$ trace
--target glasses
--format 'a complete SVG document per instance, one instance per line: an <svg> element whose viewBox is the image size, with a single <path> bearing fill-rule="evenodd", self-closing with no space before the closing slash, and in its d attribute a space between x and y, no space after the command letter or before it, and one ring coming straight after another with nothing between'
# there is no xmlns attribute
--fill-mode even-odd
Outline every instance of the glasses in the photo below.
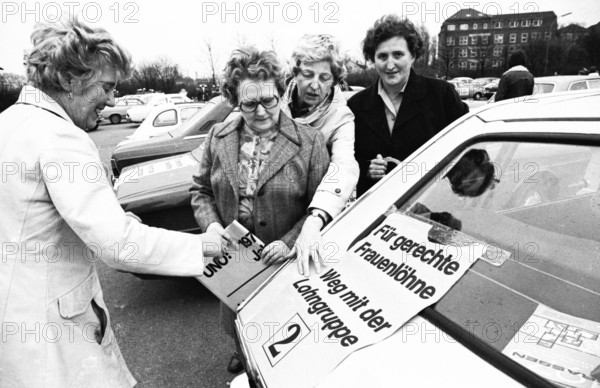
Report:
<svg viewBox="0 0 600 388"><path fill-rule="evenodd" d="M254 100L243 101L239 105L240 110L245 113L255 112L258 107L258 105L262 105L264 109L269 109L273 108L277 106L279 102L279 96L272 96L270 97L261 98L260 101Z"/></svg>

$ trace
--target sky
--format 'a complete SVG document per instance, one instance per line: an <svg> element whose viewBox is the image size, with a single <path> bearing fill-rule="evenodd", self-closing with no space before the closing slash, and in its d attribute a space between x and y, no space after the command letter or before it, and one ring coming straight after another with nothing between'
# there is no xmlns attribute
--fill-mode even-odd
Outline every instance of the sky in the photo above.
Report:
<svg viewBox="0 0 600 388"><path fill-rule="evenodd" d="M210 74L207 46L207 41L212 45L219 68L224 64L232 50L241 43L249 43L265 49L275 48L282 60L288 58L297 39L306 33L331 33L339 39L343 50L361 58L361 43L368 28L382 15L392 13L406 16L416 24L424 24L432 35L437 35L443 21L461 9L470 7L488 14L553 11L557 14L559 26L577 23L587 27L600 22L600 0L545 0L445 1L353 0L345 1L313 0L201 1L166 0L156 1L102 0L81 2L68 0L46 1L0 1L0 66L7 72L24 74L22 63L23 52L30 47L30 35L36 22L55 22L61 18L72 18L78 15L81 20L93 26L100 26L108 30L118 42L130 52L136 64L164 57L179 65L184 76L198 77Z"/></svg>

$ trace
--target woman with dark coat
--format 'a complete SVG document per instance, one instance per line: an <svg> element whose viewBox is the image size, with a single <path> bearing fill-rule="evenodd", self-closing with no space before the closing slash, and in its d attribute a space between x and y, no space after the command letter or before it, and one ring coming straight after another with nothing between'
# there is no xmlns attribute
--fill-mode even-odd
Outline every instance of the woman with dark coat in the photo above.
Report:
<svg viewBox="0 0 600 388"><path fill-rule="evenodd" d="M423 53L423 40L411 22L394 15L387 15L378 20L368 32L363 42L363 53L366 59L374 63L379 79L376 83L355 95L347 102L355 117L355 155L361 169L357 188L358 197L364 193L394 167L392 163L402 161L450 123L468 112L468 106L462 102L453 86L445 81L421 76L412 69L413 62Z"/></svg>

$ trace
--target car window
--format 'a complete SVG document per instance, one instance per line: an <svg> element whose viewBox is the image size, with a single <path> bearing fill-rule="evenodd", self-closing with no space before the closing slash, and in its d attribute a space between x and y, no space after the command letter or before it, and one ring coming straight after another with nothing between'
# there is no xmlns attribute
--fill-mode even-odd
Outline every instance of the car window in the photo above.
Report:
<svg viewBox="0 0 600 388"><path fill-rule="evenodd" d="M496 254L509 258L501 265L496 267L479 259L432 310L468 333L469 341L480 340L499 353L505 348L538 306L547 306L558 311L588 320L600 322L600 263L598 253L600 249L600 147L588 145L492 141L477 143L465 149L444 166L439 173L409 198L397 203L398 211L434 226L428 238L433 241L450 241L455 245L475 241L488 247ZM538 337L545 335L544 327L538 327Z"/></svg>
<svg viewBox="0 0 600 388"><path fill-rule="evenodd" d="M173 125L177 124L177 113L175 109L170 109L168 110L163 112L156 116L156 117L153 122L153 126L155 127L159 127Z"/></svg>
<svg viewBox="0 0 600 388"><path fill-rule="evenodd" d="M583 90L587 89L587 86L586 81L578 81L570 84L568 90Z"/></svg>
<svg viewBox="0 0 600 388"><path fill-rule="evenodd" d="M127 105L134 106L138 105L143 104L143 102L137 99L130 99L126 100Z"/></svg>
<svg viewBox="0 0 600 388"><path fill-rule="evenodd" d="M550 83L535 83L534 86L534 95L537 94L541 94L550 93L554 91L555 85Z"/></svg>
<svg viewBox="0 0 600 388"><path fill-rule="evenodd" d="M594 79L592 80L588 80L588 85L590 89L595 89L600 88L600 79Z"/></svg>
<svg viewBox="0 0 600 388"><path fill-rule="evenodd" d="M182 108L181 111L181 122L185 122L186 121L191 117L199 110L202 108L200 107L189 107L185 108Z"/></svg>

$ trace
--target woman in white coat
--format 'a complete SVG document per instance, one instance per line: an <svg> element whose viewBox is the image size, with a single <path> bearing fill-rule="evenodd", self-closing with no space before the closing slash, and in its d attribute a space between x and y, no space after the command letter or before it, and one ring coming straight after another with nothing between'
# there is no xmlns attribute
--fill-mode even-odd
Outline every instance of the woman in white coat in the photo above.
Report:
<svg viewBox="0 0 600 388"><path fill-rule="evenodd" d="M331 35L326 34L304 35L298 42L292 54L290 64L293 77L287 88L283 99L282 112L298 123L307 125L321 132L324 136L331 159L328 171L318 187L308 210L310 216L306 220L289 258L297 257L299 272L308 276L310 257L314 262L318 273L320 269L320 258L325 251L320 236L320 230L343 210L357 183L359 174L359 167L354 155L354 115L348 107L339 87L346 73L338 41Z"/></svg>
<svg viewBox="0 0 600 388"><path fill-rule="evenodd" d="M114 106L114 90L117 82L131 72L130 56L102 29L89 27L74 21L59 25L37 25L32 35L33 48L27 60L28 85L24 87L17 103L0 114L0 161L3 167L0 195L0 240L2 244L2 259L0 263L0 320L2 336L0 347L0 387L128 387L136 383L125 363L117 345L95 267L98 260L112 267L136 272L183 276L199 276L203 273L205 256L220 254L223 240L212 233L197 236L148 227L122 211L109 184L96 147L83 129L94 127L100 111L106 106Z"/></svg>

